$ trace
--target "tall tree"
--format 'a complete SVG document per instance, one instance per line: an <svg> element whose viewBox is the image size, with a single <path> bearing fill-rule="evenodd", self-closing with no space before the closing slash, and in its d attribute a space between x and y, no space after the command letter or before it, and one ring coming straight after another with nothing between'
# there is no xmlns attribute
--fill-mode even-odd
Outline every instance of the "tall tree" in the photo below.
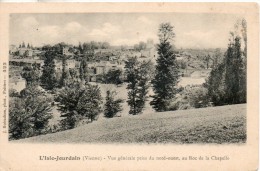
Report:
<svg viewBox="0 0 260 171"><path fill-rule="evenodd" d="M162 23L159 28L159 32L158 34L160 42L158 45L157 50L158 55L156 69L155 73L155 77L152 81L154 93L153 99L150 103L156 111L165 111L169 110L167 109L169 105L169 100L173 98L177 92L176 86L178 82L179 78L179 72L175 54L173 50L173 45L172 47L171 42L175 36L175 34L173 31L173 25L172 27L170 23Z"/></svg>
<svg viewBox="0 0 260 171"><path fill-rule="evenodd" d="M106 100L104 112L104 116L108 118L111 118L115 116L118 112L122 111L122 108L121 103L124 101L121 99L115 99L116 92L114 91L112 91L108 90L106 95Z"/></svg>
<svg viewBox="0 0 260 171"><path fill-rule="evenodd" d="M138 74L138 92L137 96L138 98L137 103L139 112L142 112L145 106L145 102L147 101L148 96L147 96L150 85L149 81L151 80L151 75L150 75L152 71L152 65L153 65L151 61L144 61L140 63Z"/></svg>
<svg viewBox="0 0 260 171"><path fill-rule="evenodd" d="M128 86L127 84L128 94L128 98L127 102L130 107L129 115L130 114L136 115L139 113L138 104L137 105L138 99L138 71L139 63L136 57L131 57L133 58L129 58L125 63L125 71L127 76Z"/></svg>
<svg viewBox="0 0 260 171"><path fill-rule="evenodd" d="M78 47L80 54L83 54L83 48L81 42L79 42L79 47Z"/></svg>
<svg viewBox="0 0 260 171"><path fill-rule="evenodd" d="M229 45L226 55L226 61L225 59L226 67L225 79L226 87L226 94L227 102L230 104L235 104L240 103L240 96L239 92L241 89L241 75L243 71L242 68L242 55L241 48L240 37L235 37L234 40L234 44L232 41Z"/></svg>
<svg viewBox="0 0 260 171"><path fill-rule="evenodd" d="M212 102L216 105L231 104L246 103L246 91L247 93L246 86L246 47L247 43L246 40L246 24L244 20L242 20L242 24L238 21L235 26L235 31L231 33L230 44L229 42L228 48L224 56L224 60L214 68L211 72L208 80L205 85L208 90L208 94ZM243 38L245 47L243 52L241 46L241 37ZM242 29L237 28L242 25Z"/></svg>
<svg viewBox="0 0 260 171"><path fill-rule="evenodd" d="M55 53L52 51L48 51L45 53L44 66L43 64L43 69L41 77L41 81L43 85L46 89L51 90L55 87L57 86L57 81L55 71L55 63L54 59L55 57Z"/></svg>
<svg viewBox="0 0 260 171"><path fill-rule="evenodd" d="M60 85L61 87L65 86L68 80L69 76L69 72L67 68L67 57L65 56L63 56L62 61L62 73L60 81Z"/></svg>
<svg viewBox="0 0 260 171"><path fill-rule="evenodd" d="M150 86L148 82L149 82L151 77L150 73L151 71L150 69L152 64L151 61L144 61L140 63L137 59L137 57L133 57L128 59L125 66L126 70L125 71L127 75L127 79L128 83L127 87L128 91L128 98L127 102L130 107L129 115L130 114L137 115L143 111L147 97L148 90Z"/></svg>
<svg viewBox="0 0 260 171"><path fill-rule="evenodd" d="M81 81L89 82L89 72L88 65L86 59L83 59L80 64L79 72Z"/></svg>

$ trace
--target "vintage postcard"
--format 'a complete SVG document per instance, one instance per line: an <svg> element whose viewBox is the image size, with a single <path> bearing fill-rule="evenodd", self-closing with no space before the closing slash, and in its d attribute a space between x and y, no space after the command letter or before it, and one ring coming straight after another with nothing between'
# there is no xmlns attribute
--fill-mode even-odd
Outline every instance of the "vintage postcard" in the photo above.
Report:
<svg viewBox="0 0 260 171"><path fill-rule="evenodd" d="M211 170L246 171L258 169L258 86L259 75L258 71L259 57L259 11L257 3L22 3L7 4L1 3L0 8L0 50L1 96L0 171L57 170L102 170L106 171L131 170L135 171L140 170Z"/></svg>

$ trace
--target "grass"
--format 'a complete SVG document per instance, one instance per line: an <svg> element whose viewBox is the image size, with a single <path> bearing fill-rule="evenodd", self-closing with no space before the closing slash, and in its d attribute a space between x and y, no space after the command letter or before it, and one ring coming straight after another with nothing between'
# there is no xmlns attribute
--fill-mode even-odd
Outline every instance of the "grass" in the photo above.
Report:
<svg viewBox="0 0 260 171"><path fill-rule="evenodd" d="M220 144L225 143L246 143L246 104L241 104L239 105L234 105L215 107L187 110L153 113L135 116L119 117L108 119L103 119L93 122L93 123L80 126L74 129L52 134L38 136L16 141L13 142L48 143L52 142L55 143L147 143L167 143L184 144L195 143L197 144L212 143Z"/></svg>

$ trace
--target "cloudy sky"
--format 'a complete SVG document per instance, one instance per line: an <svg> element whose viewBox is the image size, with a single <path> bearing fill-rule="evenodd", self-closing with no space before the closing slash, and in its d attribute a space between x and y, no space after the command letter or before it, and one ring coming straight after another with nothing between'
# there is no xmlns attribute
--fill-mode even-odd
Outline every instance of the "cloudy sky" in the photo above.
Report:
<svg viewBox="0 0 260 171"><path fill-rule="evenodd" d="M174 31L176 35L174 43L177 48L223 48L227 47L229 33L233 28L234 24L241 16L221 14L194 14L172 13L159 13L155 14L149 13L89 13L87 14L10 14L10 44L18 45L22 42L31 43L35 46L40 46L46 44L52 44L60 42L63 42L76 45L80 42L97 41L107 41L112 45L132 45L141 41L145 41L148 39L153 39L155 43L159 40L157 36L159 24L163 22L169 22L175 27Z"/></svg>

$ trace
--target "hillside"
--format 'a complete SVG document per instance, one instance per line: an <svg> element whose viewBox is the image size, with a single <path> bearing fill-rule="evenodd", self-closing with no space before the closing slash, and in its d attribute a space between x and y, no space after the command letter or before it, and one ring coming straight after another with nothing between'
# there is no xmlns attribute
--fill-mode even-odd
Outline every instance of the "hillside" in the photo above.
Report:
<svg viewBox="0 0 260 171"><path fill-rule="evenodd" d="M246 140L246 104L241 104L239 105L233 105L217 107L206 108L187 110L156 113L146 114L147 115L132 116L118 117L110 119L102 119L89 124L83 125L74 129L56 133L34 137L12 142L27 143L176 143L180 144L185 143L244 143Z"/></svg>

